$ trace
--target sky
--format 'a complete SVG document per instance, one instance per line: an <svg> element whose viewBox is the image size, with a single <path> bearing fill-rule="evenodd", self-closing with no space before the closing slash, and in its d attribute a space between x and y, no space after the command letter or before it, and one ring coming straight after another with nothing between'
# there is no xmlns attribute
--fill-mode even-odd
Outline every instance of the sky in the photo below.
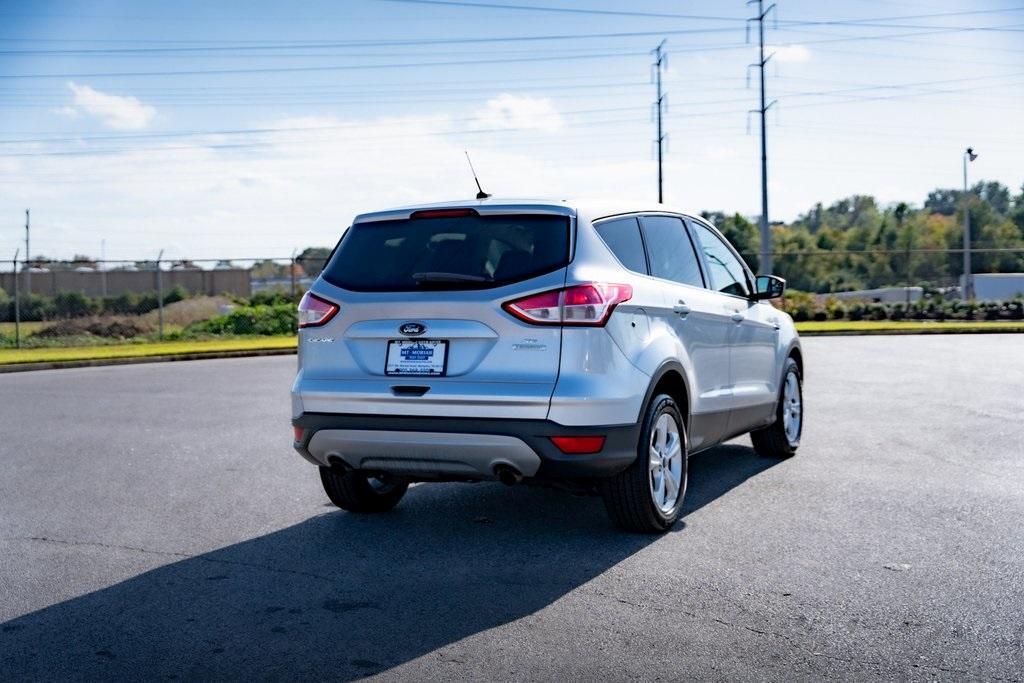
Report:
<svg viewBox="0 0 1024 683"><path fill-rule="evenodd" d="M759 104L756 24L747 25L757 8L740 0L374 0L264 2L0 1L0 259L10 259L23 244L26 207L32 211L32 254L66 259L78 253L115 259L210 258L286 257L305 246L332 246L355 214L392 206L471 197L475 190L463 151L469 152L485 190L499 196L657 198L652 51L663 39L668 57L662 76L666 100L665 202L689 209L760 215ZM813 206L858 193L920 205L931 189L962 185L962 154L968 145L980 152L970 168L971 180L989 179L1020 189L1024 176L1024 0L781 0L765 22L768 96L769 217L789 221Z"/></svg>

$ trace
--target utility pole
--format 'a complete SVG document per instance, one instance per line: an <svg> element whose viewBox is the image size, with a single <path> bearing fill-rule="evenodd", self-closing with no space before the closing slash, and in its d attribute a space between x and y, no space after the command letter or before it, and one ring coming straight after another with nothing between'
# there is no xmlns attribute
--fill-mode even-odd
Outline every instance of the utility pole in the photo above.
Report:
<svg viewBox="0 0 1024 683"><path fill-rule="evenodd" d="M16 348L20 348L20 302L19 279L19 274L17 270L18 257L20 253L20 249L15 251L14 262L14 270L13 274L14 286L15 312L15 336Z"/></svg>
<svg viewBox="0 0 1024 683"><path fill-rule="evenodd" d="M162 256L165 250L161 249L156 262L156 275L158 299L158 332L159 340L163 341L164 331L163 302L162 272L161 267Z"/></svg>
<svg viewBox="0 0 1024 683"><path fill-rule="evenodd" d="M30 244L30 210L26 208L25 213L26 217L25 228L26 262L26 293L30 295L31 293L31 268L32 266Z"/></svg>
<svg viewBox="0 0 1024 683"><path fill-rule="evenodd" d="M760 144L761 154L761 212L759 228L760 236L759 273L770 274L773 266L772 257L772 239L768 214L766 115L768 110L775 102L766 103L765 68L772 55L765 56L764 29L764 19L775 8L775 4L770 5L766 10L763 6L763 0L748 0L748 5L757 3L758 15L748 20L748 37L749 35L749 21L756 21L758 25L759 47L759 61L751 66L759 67L760 83L760 108L754 111L759 112L761 136Z"/></svg>
<svg viewBox="0 0 1024 683"><path fill-rule="evenodd" d="M968 164L976 159L978 154L969 146L963 154L963 210L964 214L963 225L963 288L962 295L964 300L971 300L975 297L973 282L971 255L970 210L968 191Z"/></svg>
<svg viewBox="0 0 1024 683"><path fill-rule="evenodd" d="M293 300L296 296L296 256L297 248L294 248L291 256L289 269L290 275L290 293Z"/></svg>
<svg viewBox="0 0 1024 683"><path fill-rule="evenodd" d="M657 127L657 135L656 139L657 149L658 179L658 202L663 204L663 164L664 148L667 137L663 130L663 112L665 111L666 97L662 90L662 72L667 66L667 53L663 50L667 41L663 40L652 52L655 56L655 61L653 65L657 99L654 104Z"/></svg>
<svg viewBox="0 0 1024 683"><path fill-rule="evenodd" d="M106 297L108 293L107 286L107 281L105 249L105 239L101 239L101 257L100 262L101 280L102 296Z"/></svg>

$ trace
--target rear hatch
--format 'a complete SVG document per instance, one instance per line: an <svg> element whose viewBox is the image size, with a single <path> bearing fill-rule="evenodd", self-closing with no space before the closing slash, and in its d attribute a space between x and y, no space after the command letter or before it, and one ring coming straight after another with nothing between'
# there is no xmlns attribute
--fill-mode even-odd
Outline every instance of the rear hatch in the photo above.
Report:
<svg viewBox="0 0 1024 683"><path fill-rule="evenodd" d="M340 308L324 325L300 329L300 373L296 387L304 412L318 412L452 417L545 419L559 368L561 327L527 325L504 311L501 304L528 294L563 287L571 251L572 218L567 209L554 207L559 213L460 209L426 210L380 220L358 220L348 231L311 292Z"/></svg>

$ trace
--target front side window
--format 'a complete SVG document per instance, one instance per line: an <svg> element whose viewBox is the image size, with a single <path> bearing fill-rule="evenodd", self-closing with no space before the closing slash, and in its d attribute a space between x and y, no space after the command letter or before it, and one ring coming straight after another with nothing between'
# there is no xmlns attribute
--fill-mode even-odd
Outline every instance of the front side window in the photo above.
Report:
<svg viewBox="0 0 1024 683"><path fill-rule="evenodd" d="M671 216L642 216L641 221L650 264L651 275L660 278L684 284L700 287L704 286L698 259L683 222L680 218Z"/></svg>
<svg viewBox="0 0 1024 683"><path fill-rule="evenodd" d="M611 220L596 224L595 228L604 242L626 268L637 273L647 274L647 267L643 244L640 234L636 217L620 219Z"/></svg>
<svg viewBox="0 0 1024 683"><path fill-rule="evenodd" d="M395 291L477 289L495 287L525 280L565 266L569 259L569 219L563 216L541 215L477 215L474 211L463 215L356 223L346 233L323 273L324 279L337 286L356 291Z"/></svg>
<svg viewBox="0 0 1024 683"><path fill-rule="evenodd" d="M725 242L705 226L694 222L695 233L707 260L712 289L727 294L746 297L749 293L745 271L742 264L725 243Z"/></svg>

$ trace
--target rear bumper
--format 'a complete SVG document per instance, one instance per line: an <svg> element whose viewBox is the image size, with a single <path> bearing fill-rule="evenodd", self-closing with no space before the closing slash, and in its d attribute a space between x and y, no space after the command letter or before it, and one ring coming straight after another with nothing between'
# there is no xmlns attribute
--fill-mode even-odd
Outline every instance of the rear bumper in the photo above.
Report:
<svg viewBox="0 0 1024 683"><path fill-rule="evenodd" d="M529 479L586 479L612 476L629 466L636 459L639 425L568 427L546 420L403 417L355 414L304 413L291 421L303 431L302 440L294 442L295 449L308 460L319 465L327 465L336 458L353 468L389 472L422 479L493 479L495 465L512 465ZM561 452L550 440L550 436L597 436L606 436L604 448L596 454L569 455Z"/></svg>

